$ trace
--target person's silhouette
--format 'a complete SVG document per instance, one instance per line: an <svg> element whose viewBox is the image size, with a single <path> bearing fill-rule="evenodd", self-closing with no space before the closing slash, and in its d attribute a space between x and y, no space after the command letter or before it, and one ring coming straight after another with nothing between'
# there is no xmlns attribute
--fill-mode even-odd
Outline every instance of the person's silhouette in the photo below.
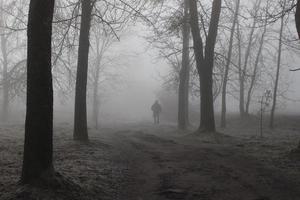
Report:
<svg viewBox="0 0 300 200"><path fill-rule="evenodd" d="M157 99L154 104L151 106L151 110L153 111L154 124L159 124L159 116L162 110L161 106L158 101Z"/></svg>

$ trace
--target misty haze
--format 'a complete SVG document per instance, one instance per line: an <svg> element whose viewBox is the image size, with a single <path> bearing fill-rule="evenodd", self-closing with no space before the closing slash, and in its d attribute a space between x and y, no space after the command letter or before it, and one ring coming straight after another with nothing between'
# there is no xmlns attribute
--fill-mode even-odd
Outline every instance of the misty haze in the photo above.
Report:
<svg viewBox="0 0 300 200"><path fill-rule="evenodd" d="M300 200L300 0L63 0L0 0L0 200L214 200Z"/></svg>

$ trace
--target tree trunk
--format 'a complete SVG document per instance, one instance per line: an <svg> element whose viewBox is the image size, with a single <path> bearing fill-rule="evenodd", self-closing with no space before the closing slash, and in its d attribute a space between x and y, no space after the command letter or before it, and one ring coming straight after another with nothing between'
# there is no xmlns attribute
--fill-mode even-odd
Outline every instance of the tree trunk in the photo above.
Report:
<svg viewBox="0 0 300 200"><path fill-rule="evenodd" d="M300 38L300 0L298 0L297 3L296 8L296 12L295 16L296 26L298 34L299 40ZM300 143L299 141L298 149L300 150Z"/></svg>
<svg viewBox="0 0 300 200"><path fill-rule="evenodd" d="M295 16L296 26L297 30L299 39L300 39L300 0L297 1L296 10Z"/></svg>
<svg viewBox="0 0 300 200"><path fill-rule="evenodd" d="M205 58L203 51L203 44L200 32L198 19L197 0L190 0L190 11L191 19L190 21L193 39L195 56L196 60L196 64L198 72L200 79L201 111L201 118L200 123L199 132L215 132L214 106L213 103L213 78L214 52L217 34L222 2L221 0L214 0L212 7L211 19L208 33L205 48Z"/></svg>
<svg viewBox="0 0 300 200"><path fill-rule="evenodd" d="M265 20L263 32L260 40L259 47L254 65L253 73L251 79L250 86L248 90L247 96L246 107L246 114L249 115L249 109L251 101L251 98L252 94L256 79L257 75L258 66L259 62L259 60L261 57L262 52L263 48L265 35L267 30L267 15Z"/></svg>
<svg viewBox="0 0 300 200"><path fill-rule="evenodd" d="M183 130L187 129L187 127L189 123L189 119L188 115L189 111L189 78L190 74L189 51L189 39L190 35L189 16L189 0L184 0L184 16L182 32L183 39L182 58L182 67L180 73L179 91L178 98L179 99L178 104L178 128Z"/></svg>
<svg viewBox="0 0 300 200"><path fill-rule="evenodd" d="M91 0L82 0L82 9L81 24L79 41L78 58L77 70L76 83L75 106L74 127L74 134L73 136L75 140L88 141L87 118L86 100L87 88L88 65L89 49L89 38L91 22L91 18L93 5Z"/></svg>
<svg viewBox="0 0 300 200"><path fill-rule="evenodd" d="M237 21L239 10L240 4L240 0L237 0L236 2L236 6L235 10L234 17L231 29L229 45L227 60L227 64L226 62L224 77L222 91L222 102L221 121L221 127L224 128L226 127L226 102L227 88L228 76L229 72L229 68L231 61L232 51L235 28Z"/></svg>
<svg viewBox="0 0 300 200"><path fill-rule="evenodd" d="M251 49L253 40L253 37L257 20L256 18L257 18L258 13L261 2L261 0L257 0L254 8L255 10L254 16L253 17L253 21L249 37L248 44L246 51L244 63L243 67L241 71L240 80L240 114L242 117L246 115L245 110L245 86L247 69L248 65L248 61L251 53Z"/></svg>
<svg viewBox="0 0 300 200"><path fill-rule="evenodd" d="M237 18L237 32L238 48L238 70L239 84L240 90L239 105L239 109L240 115L241 117L243 112L244 114L244 105L241 101L241 100L244 96L244 93L241 92L244 87L242 79L242 56L241 39L242 41L241 36L239 20Z"/></svg>
<svg viewBox="0 0 300 200"><path fill-rule="evenodd" d="M52 24L54 5L54 0L30 0L30 6L28 24L28 41L27 64L27 99L26 108L25 139L23 165L21 179L22 184L29 183L42 176L50 176L54 171L52 160L53 148L52 139L53 141L53 95L52 80L51 65L51 46Z"/></svg>
<svg viewBox="0 0 300 200"><path fill-rule="evenodd" d="M3 12L1 12L0 17L0 26L2 27L1 30L0 34L1 34L0 38L1 42L2 64L3 68L2 73L2 95L3 99L2 103L1 118L2 122L6 122L8 119L9 98L9 86L8 67L8 51L7 49L8 35L6 35L3 27L4 27L4 17ZM1 8L3 8L3 1L1 1Z"/></svg>
<svg viewBox="0 0 300 200"><path fill-rule="evenodd" d="M100 56L98 52L99 52L97 48L97 53L96 68L94 84L93 97L93 117L96 130L99 126L98 121L99 123L99 97L98 92L99 76L100 70L101 54Z"/></svg>
<svg viewBox="0 0 300 200"><path fill-rule="evenodd" d="M274 117L276 108L277 98L278 86L279 82L280 70L281 63L282 47L282 41L284 25L284 14L281 18L280 30L279 35L278 51L277 66L276 75L274 88L273 95L273 100L270 117L270 122L269 126L271 129L274 128ZM286 0L284 2L283 11L285 10L286 2Z"/></svg>
<svg viewBox="0 0 300 200"><path fill-rule="evenodd" d="M2 61L3 66L2 75L2 90L3 88L2 95L3 99L2 106L1 118L2 122L6 122L8 120L8 116L9 98L9 85L8 68L8 64L7 45L7 38L4 34L1 34L1 48L3 63Z"/></svg>

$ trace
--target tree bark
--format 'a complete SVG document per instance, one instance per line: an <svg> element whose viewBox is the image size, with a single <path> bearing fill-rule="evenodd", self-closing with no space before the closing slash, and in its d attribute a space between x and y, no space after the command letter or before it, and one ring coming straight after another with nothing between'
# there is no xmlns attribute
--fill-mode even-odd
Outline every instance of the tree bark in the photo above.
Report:
<svg viewBox="0 0 300 200"><path fill-rule="evenodd" d="M211 19L208 33L205 46L205 55L203 49L203 44L200 32L198 19L197 0L190 0L190 13L191 19L190 21L193 39L197 70L200 78L200 84L201 106L200 110L201 114L199 132L216 132L215 125L214 113L213 96L213 77L214 55L214 51L216 40L221 9L222 0L214 0L212 7Z"/></svg>
<svg viewBox="0 0 300 200"><path fill-rule="evenodd" d="M270 117L270 122L269 126L271 129L274 128L274 119L276 107L277 101L277 96L279 80L281 63L282 47L282 41L284 25L284 14L281 18L280 30L279 34L278 49L277 66L275 82L274 86L273 95L273 100ZM286 2L286 0L284 2L283 11L285 10Z"/></svg>
<svg viewBox="0 0 300 200"><path fill-rule="evenodd" d="M51 46L52 24L54 5L54 0L31 0L30 4L28 24L28 29L27 74L27 96L26 111L25 134L25 139L23 163L21 182L25 184L35 180L44 175L50 176L54 171L52 159L53 149L52 139L53 141L53 95L52 80L51 65Z"/></svg>
<svg viewBox="0 0 300 200"><path fill-rule="evenodd" d="M87 88L88 65L89 49L89 37L91 24L92 14L92 10L93 6L91 0L82 0L82 9L81 24L79 40L78 59L77 69L76 84L75 104L74 127L74 134L73 136L75 140L88 141L87 118L86 100Z"/></svg>
<svg viewBox="0 0 300 200"><path fill-rule="evenodd" d="M240 4L240 0L237 0L236 2L236 6L234 14L234 17L231 29L230 36L229 46L227 58L227 62L225 68L224 78L222 88L222 103L221 120L221 127L224 128L226 127L226 103L227 87L228 77L232 54L233 40L234 38L235 28L237 21L239 10Z"/></svg>
<svg viewBox="0 0 300 200"><path fill-rule="evenodd" d="M178 101L178 128L183 130L187 129L189 122L189 78L190 74L189 51L189 39L190 35L189 16L189 0L184 0L184 15L182 31L183 42L182 55L182 65L179 78L180 78L179 86Z"/></svg>

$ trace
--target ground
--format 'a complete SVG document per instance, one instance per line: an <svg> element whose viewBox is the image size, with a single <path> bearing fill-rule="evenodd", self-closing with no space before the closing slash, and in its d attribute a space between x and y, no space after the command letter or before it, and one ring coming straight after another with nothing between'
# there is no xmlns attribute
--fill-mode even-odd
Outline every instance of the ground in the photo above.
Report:
<svg viewBox="0 0 300 200"><path fill-rule="evenodd" d="M259 136L259 128L256 123L257 119L240 121L236 119L232 120L227 129L219 130L220 134L208 135L196 135L189 131L182 132L177 130L174 124L164 124L156 126L147 122L135 124L111 125L98 130L90 129L90 143L83 144L72 140L72 126L68 124L57 124L55 128L54 151L55 169L64 178L62 184L50 189L46 187L36 188L18 185L22 161L23 139L23 125L4 125L0 130L0 199L88 199L95 200L99 199L108 200L174 200L178 199L197 200L300 200L300 155L291 151L300 139L300 117L282 117L274 130L264 129L263 139Z"/></svg>

